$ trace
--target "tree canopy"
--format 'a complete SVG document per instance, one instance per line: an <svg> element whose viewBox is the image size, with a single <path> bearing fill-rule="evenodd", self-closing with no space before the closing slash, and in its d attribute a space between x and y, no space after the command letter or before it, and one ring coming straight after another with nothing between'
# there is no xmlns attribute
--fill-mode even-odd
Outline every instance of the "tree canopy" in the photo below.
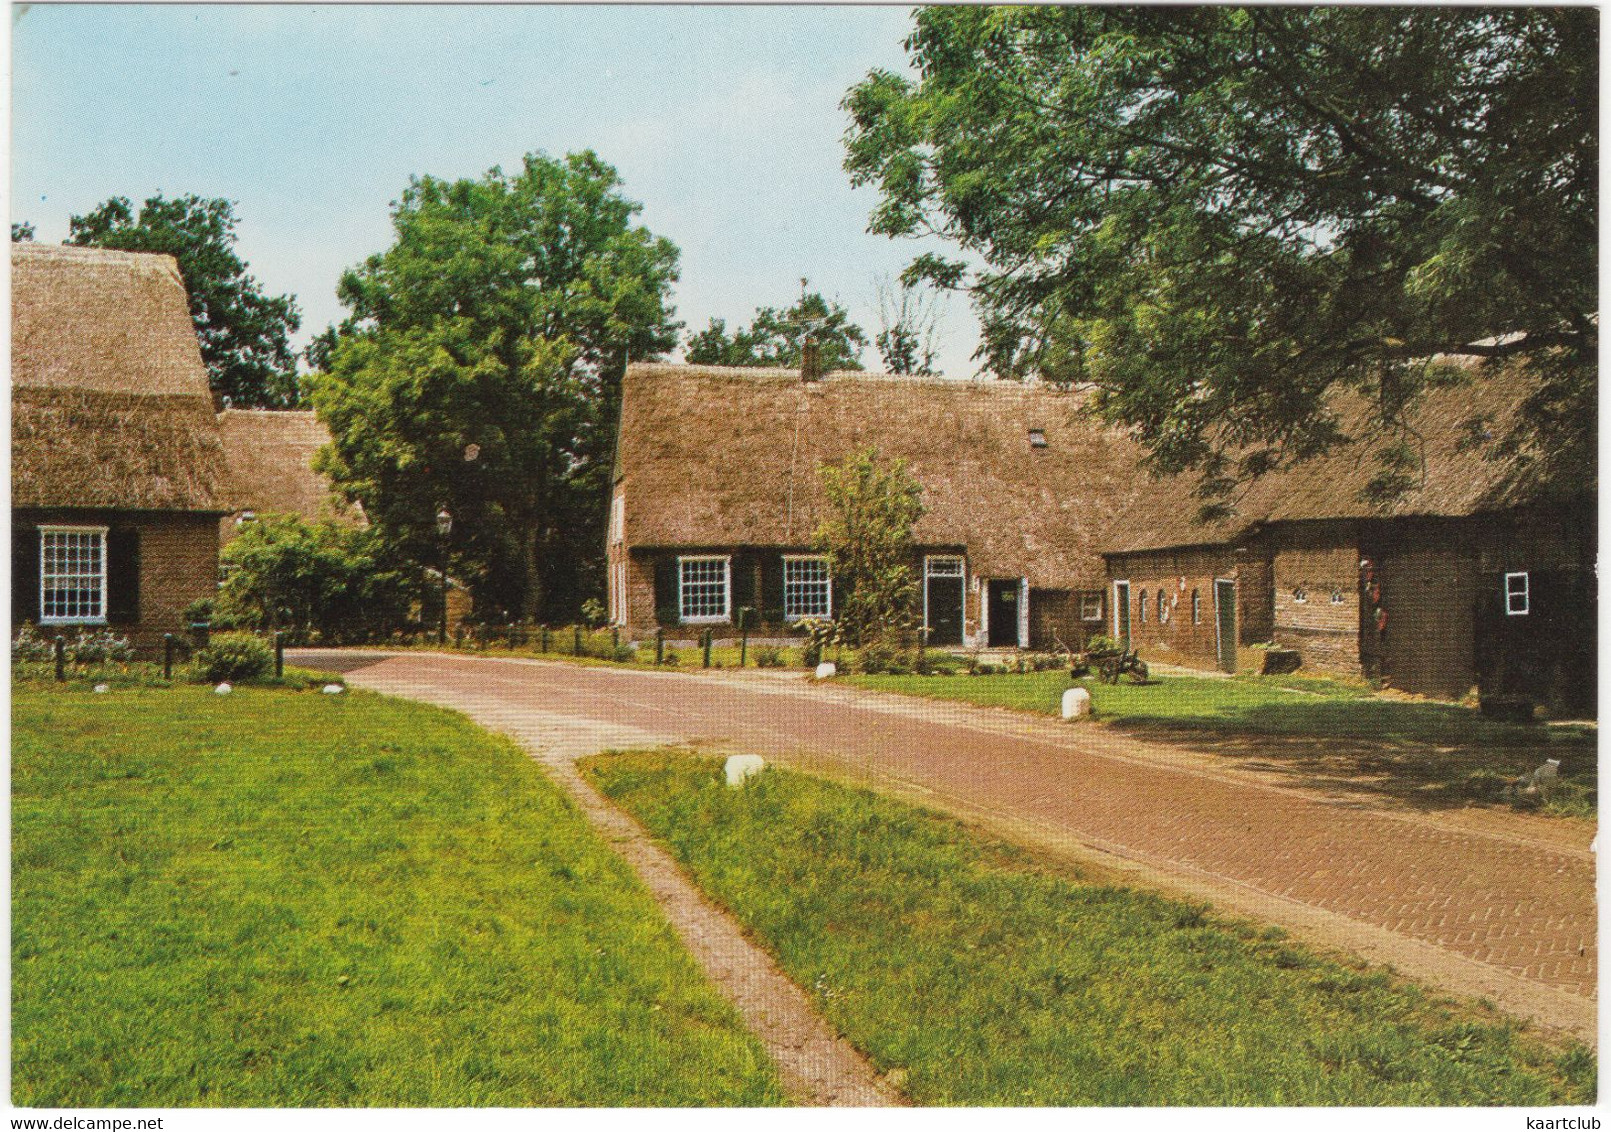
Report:
<svg viewBox="0 0 1611 1132"><path fill-rule="evenodd" d="M451 567L473 582L479 613L570 617L598 587L620 383L628 359L650 359L677 343L669 290L677 277L678 249L632 222L641 206L623 197L617 172L589 151L559 159L533 153L511 175L495 168L479 179L414 178L393 209L394 244L343 275L337 294L351 313L338 329L321 335L324 369L306 378L314 405L334 439L321 464L410 560L435 565L440 554L434 516L445 506L452 517Z"/></svg>
<svg viewBox="0 0 1611 1132"><path fill-rule="evenodd" d="M1095 382L1099 407L1136 430L1161 470L1201 469L1211 490L1340 443L1336 393L1358 391L1389 463L1417 389L1442 376L1429 359L1455 353L1530 368L1537 383L1524 420L1562 467L1592 468L1597 338L1598 12L1587 8L943 7L918 9L908 47L917 79L877 70L848 93L847 170L881 191L871 230L894 236L939 234L984 262L972 273L961 258L920 255L905 276L971 292L983 316L980 355L995 375Z"/></svg>
<svg viewBox="0 0 1611 1132"><path fill-rule="evenodd" d="M838 303L829 303L819 292L803 292L800 300L785 310L761 306L749 326L740 328L728 336L725 320L712 318L706 329L687 338L685 357L689 364L794 368L801 364L803 346L808 337L818 344L822 371L863 369L858 355L867 342L865 331L849 320L848 312Z"/></svg>
<svg viewBox="0 0 1611 1132"><path fill-rule="evenodd" d="M187 195L170 200L159 194L146 200L137 213L127 197L112 197L87 214L70 218L68 244L174 255L184 279L203 361L214 393L228 396L237 407L288 408L299 402L295 357L289 341L301 324L295 297L266 295L236 251L236 222L231 201Z"/></svg>

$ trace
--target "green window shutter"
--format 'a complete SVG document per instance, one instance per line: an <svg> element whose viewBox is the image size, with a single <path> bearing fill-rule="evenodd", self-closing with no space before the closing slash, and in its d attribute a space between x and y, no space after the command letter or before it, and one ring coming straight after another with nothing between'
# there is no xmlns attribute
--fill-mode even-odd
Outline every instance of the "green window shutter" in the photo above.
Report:
<svg viewBox="0 0 1611 1132"><path fill-rule="evenodd" d="M768 624L782 624L784 619L784 564L781 554L768 554L761 557L761 619Z"/></svg>
<svg viewBox="0 0 1611 1132"><path fill-rule="evenodd" d="M14 626L37 620L40 614L40 532L34 527L14 528L12 535L12 621Z"/></svg>
<svg viewBox="0 0 1611 1132"><path fill-rule="evenodd" d="M756 575L757 565L757 556L752 552L734 554L731 561L732 581L732 614L736 625L739 609L747 607L753 610L757 609ZM751 614L752 618L759 614Z"/></svg>
<svg viewBox="0 0 1611 1132"><path fill-rule="evenodd" d="M135 623L139 621L140 596L140 536L136 529L112 529L107 535L107 615L109 621L121 623Z"/></svg>
<svg viewBox="0 0 1611 1132"><path fill-rule="evenodd" d="M662 625L676 625L680 617L678 594L678 565L675 555L662 555L656 557L654 580L656 614L658 623Z"/></svg>

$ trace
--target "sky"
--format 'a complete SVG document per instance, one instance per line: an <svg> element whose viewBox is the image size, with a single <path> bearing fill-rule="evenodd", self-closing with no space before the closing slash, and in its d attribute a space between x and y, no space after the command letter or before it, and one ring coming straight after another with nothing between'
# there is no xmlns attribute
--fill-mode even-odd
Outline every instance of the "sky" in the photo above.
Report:
<svg viewBox="0 0 1611 1132"><path fill-rule="evenodd" d="M799 296L801 279L847 307L870 338L879 330L877 288L933 242L895 241L865 232L877 190L852 188L843 167L844 93L874 67L904 71L911 10L901 7L115 6L31 6L13 19L12 219L33 222L41 242L65 239L69 219L118 194L138 202L155 193L227 198L236 204L240 253L269 294L295 294L304 316L298 344L345 314L334 296L340 272L390 245L389 208L414 174L475 178L495 166L515 169L526 152L567 153L590 147L621 172L626 196L644 205L639 221L681 248L681 277L673 297L687 336L715 317L746 323L759 305L787 306ZM977 323L965 298L953 296L944 305L938 345L941 371L960 378L976 371ZM881 368L870 345L862 364Z"/></svg>

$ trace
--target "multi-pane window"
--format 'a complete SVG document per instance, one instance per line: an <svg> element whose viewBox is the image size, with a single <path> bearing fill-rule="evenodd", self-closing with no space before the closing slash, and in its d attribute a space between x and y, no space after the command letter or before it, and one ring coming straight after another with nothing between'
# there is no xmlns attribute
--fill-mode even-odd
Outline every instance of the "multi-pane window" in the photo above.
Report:
<svg viewBox="0 0 1611 1132"><path fill-rule="evenodd" d="M94 528L42 528L41 532L40 591L40 618L42 622L98 622L106 620L106 530Z"/></svg>
<svg viewBox="0 0 1611 1132"><path fill-rule="evenodd" d="M730 559L726 557L679 557L679 613L682 623L692 623L727 621L730 617Z"/></svg>
<svg viewBox="0 0 1611 1132"><path fill-rule="evenodd" d="M1530 610L1529 576L1527 572L1518 572L1505 574L1505 589L1506 611L1508 615L1528 615Z"/></svg>
<svg viewBox="0 0 1611 1132"><path fill-rule="evenodd" d="M1082 621L1092 621L1099 622L1102 618L1102 599L1100 593L1081 593L1080 598L1080 617Z"/></svg>
<svg viewBox="0 0 1611 1132"><path fill-rule="evenodd" d="M784 614L786 620L793 621L805 618L832 618L831 582L826 558L819 556L785 556L784 561Z"/></svg>
<svg viewBox="0 0 1611 1132"><path fill-rule="evenodd" d="M964 559L959 556L950 556L932 555L925 558L925 572L928 577L964 577Z"/></svg>

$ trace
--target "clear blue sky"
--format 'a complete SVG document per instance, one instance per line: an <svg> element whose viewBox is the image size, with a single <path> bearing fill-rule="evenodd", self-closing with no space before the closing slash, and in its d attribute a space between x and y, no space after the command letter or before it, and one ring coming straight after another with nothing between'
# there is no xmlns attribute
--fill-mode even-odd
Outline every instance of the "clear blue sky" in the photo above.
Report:
<svg viewBox="0 0 1611 1132"><path fill-rule="evenodd" d="M866 234L873 190L853 190L841 166L845 91L873 67L904 69L910 9L895 7L475 7L35 6L13 22L13 218L32 221L45 242L65 238L68 218L113 195L194 194L236 201L242 253L269 292L295 294L305 315L300 342L343 314L333 294L340 271L390 243L388 208L414 173L471 177L540 149L555 155L590 147L621 171L627 195L643 204L642 222L683 250L677 315L694 331L712 316L746 322L757 305L786 305L798 295L800 277L847 306L870 336L877 331L875 278L897 273L921 245ZM943 369L956 377L973 373L977 328L965 298L949 301L941 343ZM867 349L863 363L878 368L876 350Z"/></svg>

